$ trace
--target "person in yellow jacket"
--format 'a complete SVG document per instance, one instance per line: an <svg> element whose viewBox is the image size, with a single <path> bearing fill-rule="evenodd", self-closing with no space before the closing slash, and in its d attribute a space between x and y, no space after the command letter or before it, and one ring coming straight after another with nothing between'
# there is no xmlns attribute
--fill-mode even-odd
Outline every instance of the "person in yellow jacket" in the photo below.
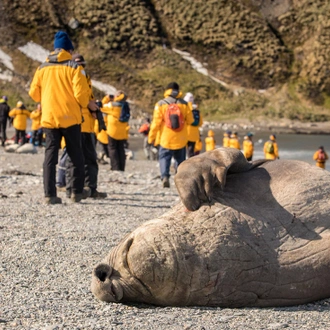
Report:
<svg viewBox="0 0 330 330"><path fill-rule="evenodd" d="M27 119L30 118L30 111L28 111L22 101L18 101L16 105L16 108L12 109L9 113L9 117L13 118L13 126L15 129L15 143L17 144L20 142L21 146L22 145L26 143L26 135Z"/></svg>
<svg viewBox="0 0 330 330"><path fill-rule="evenodd" d="M216 141L214 137L215 134L213 130L209 130L208 132L208 136L205 139L205 150L207 151L211 151L215 149L216 147Z"/></svg>
<svg viewBox="0 0 330 330"><path fill-rule="evenodd" d="M191 110L186 101L181 98L182 93L180 92L179 85L175 81L167 85L164 95L164 98L156 103L153 114L153 118L147 142L154 145L158 133L160 130L160 142L159 153L158 153L161 177L164 189L170 187L170 181L169 183L171 160L173 156L176 166L179 166L186 158L186 147L188 140L187 129L187 125L191 125L194 122Z"/></svg>
<svg viewBox="0 0 330 330"><path fill-rule="evenodd" d="M199 129L203 124L203 118L200 112L200 110L198 110L198 105L189 101L188 104L191 110L193 117L194 121L191 125L187 125L188 141L187 148L188 154L188 158L189 158L195 155L195 145L200 139L200 134ZM187 101L190 98L186 96L190 94L192 98L193 97L191 93L187 93L184 99Z"/></svg>
<svg viewBox="0 0 330 330"><path fill-rule="evenodd" d="M107 124L108 144L110 160L111 170L121 171L125 171L126 160L125 147L126 142L127 144L128 128L128 121L130 117L130 110L129 105L127 101L127 95L122 91L117 91L114 97L114 101L109 103L105 104L101 110L107 114Z"/></svg>
<svg viewBox="0 0 330 330"><path fill-rule="evenodd" d="M323 146L320 146L318 150L314 153L313 158L316 162L316 166L321 168L325 169L325 165L327 160L328 160L328 156L326 152L325 151Z"/></svg>
<svg viewBox="0 0 330 330"><path fill-rule="evenodd" d="M238 138L238 134L239 133L235 132L230 135L229 146L230 148L234 148L236 149L241 150L241 146L239 141Z"/></svg>
<svg viewBox="0 0 330 330"><path fill-rule="evenodd" d="M243 148L243 153L245 157L248 161L251 161L253 157L254 149L254 144L252 140L253 135L252 133L248 133L245 137L244 135Z"/></svg>
<svg viewBox="0 0 330 330"><path fill-rule="evenodd" d="M41 147L42 147L43 135L43 131L41 125L41 116L42 112L41 109L41 105L40 102L37 106L37 109L33 110L30 115L30 119L32 120L31 131L32 129L32 143L34 146L37 140L38 142L38 146Z"/></svg>
<svg viewBox="0 0 330 330"><path fill-rule="evenodd" d="M230 145L230 139L231 131L226 131L223 135L223 147L229 147Z"/></svg>
<svg viewBox="0 0 330 330"><path fill-rule="evenodd" d="M97 189L98 181L98 176L99 168L98 168L94 129L95 124L95 112L91 112L88 107L82 107L82 115L84 120L81 125L82 148L84 157L84 167L85 181L84 183L85 187L89 187L91 191L91 198L103 198L107 197L107 194L103 192L99 192ZM90 76L85 72L88 85L89 95L89 105L94 101L94 96L92 90L92 84ZM80 54L73 54L72 59L81 66L85 69L86 63L84 57ZM67 187L67 197L71 197L71 190L69 186L69 190ZM70 177L70 173L67 173L67 178ZM69 165L71 161L69 156Z"/></svg>
<svg viewBox="0 0 330 330"><path fill-rule="evenodd" d="M67 185L71 187L72 193L71 200L78 203L82 199L90 196L90 189L84 189L84 160L81 142L81 130L82 116L81 109L89 107L93 112L98 109L95 102L90 104L90 92L84 69L79 64L72 60L72 53L74 48L70 39L66 32L59 31L55 34L54 41L54 51L49 55L44 63L39 66L35 73L30 87L29 94L35 102L41 102L42 111L41 124L46 135L46 140L45 155L43 167L45 200L46 204L58 204L62 202L57 196L56 187L56 165L58 161L58 155L59 147L62 136L64 136L66 144L67 151L72 163L67 169L71 174L71 178Z"/></svg>
<svg viewBox="0 0 330 330"><path fill-rule="evenodd" d="M263 150L264 151L265 159L269 159L272 160L277 159L279 158L278 147L276 140L276 136L273 134L269 136L269 140L265 142Z"/></svg>
<svg viewBox="0 0 330 330"><path fill-rule="evenodd" d="M98 162L103 165L108 164L108 163L105 159L105 158L109 158L108 141L108 136L106 130L100 130L99 128L99 124L97 120L95 120L94 129L94 131L96 139L96 146L98 141L101 144L102 150L101 156L98 158ZM107 125L107 115L103 113L103 117L105 125L106 127ZM96 102L100 107L101 112L102 110L103 105L101 101L97 100L96 101Z"/></svg>

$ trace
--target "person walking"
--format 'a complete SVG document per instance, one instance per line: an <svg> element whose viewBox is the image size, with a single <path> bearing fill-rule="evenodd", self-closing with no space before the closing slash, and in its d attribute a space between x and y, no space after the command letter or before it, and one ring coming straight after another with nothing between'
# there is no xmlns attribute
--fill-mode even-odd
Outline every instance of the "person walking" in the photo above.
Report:
<svg viewBox="0 0 330 330"><path fill-rule="evenodd" d="M7 127L7 121L11 120L10 119L9 115L10 109L9 105L7 104L8 100L7 96L2 96L2 98L0 100L0 131L1 137L0 135L1 140L1 144L4 148L5 144L5 142L7 139L6 131Z"/></svg>
<svg viewBox="0 0 330 330"><path fill-rule="evenodd" d="M328 160L328 156L326 152L325 151L323 146L320 146L316 152L314 153L313 158L316 162L316 166L321 168L325 169L325 165L327 160Z"/></svg>
<svg viewBox="0 0 330 330"><path fill-rule="evenodd" d="M84 183L85 187L89 187L91 191L91 198L106 198L107 194L103 192L99 192L97 189L97 181L99 168L98 168L96 148L96 143L94 131L94 123L95 119L93 115L96 112L91 112L88 107L83 107L82 110L83 121L81 125L81 139L82 147L84 158L84 172L85 176ZM90 76L85 72L86 78L88 86L89 100L89 107L94 101L97 107L92 90L92 85ZM73 54L72 59L74 61L85 69L86 65L84 57L80 54ZM67 197L71 197L72 192L70 186L66 189ZM68 172L65 178L69 178L72 173ZM70 167L71 159L69 154L68 163Z"/></svg>
<svg viewBox="0 0 330 330"><path fill-rule="evenodd" d="M143 143L143 147L144 153L146 157L149 160L153 160L151 148L152 150L152 145L148 143L148 136L150 129L150 119L146 117L145 121L140 127L138 131L139 133L143 134L144 138Z"/></svg>
<svg viewBox="0 0 330 330"><path fill-rule="evenodd" d="M89 107L89 88L84 69L76 62L72 60L73 45L67 33L59 30L55 35L54 40L54 51L49 55L44 63L39 66L35 73L30 87L29 94L35 102L40 102L42 109L41 124L46 135L45 158L44 156L43 171L44 191L46 204L58 204L62 202L57 196L56 187L56 165L58 162L58 155L61 138L64 136L67 152L72 162L67 170L71 173L70 180L67 184L72 190L71 200L74 202L79 202L83 199L89 197L91 193L89 189L84 189L84 159L81 141L81 128L82 118L81 109ZM90 107L95 112L98 108L95 104L91 104Z"/></svg>
<svg viewBox="0 0 330 330"><path fill-rule="evenodd" d="M271 159L269 160L279 159L278 146L276 140L276 136L277 135L273 134L269 136L269 140L265 142L263 150L264 151L265 159Z"/></svg>
<svg viewBox="0 0 330 330"><path fill-rule="evenodd" d="M114 101L103 105L102 112L107 113L107 132L109 141L108 143L110 162L111 170L116 171L125 171L126 160L125 147L127 143L128 129L128 123L130 116L130 110L129 105L127 101L127 95L122 91L117 91L114 97Z"/></svg>
<svg viewBox="0 0 330 330"><path fill-rule="evenodd" d="M245 137L244 135L243 148L243 153L245 157L248 161L252 161L254 150L254 144L252 140L253 135L252 133L248 133Z"/></svg>
<svg viewBox="0 0 330 330"><path fill-rule="evenodd" d="M194 98L192 93L187 93L184 98L184 99L188 104L192 113L193 117L194 120L192 124L188 125L187 126L188 142L187 144L188 158L193 157L195 154L195 147L196 143L200 140L200 133L199 129L203 124L203 119L197 104L194 103Z"/></svg>
<svg viewBox="0 0 330 330"><path fill-rule="evenodd" d="M42 148L43 132L41 125L41 106L40 102L37 106L37 109L36 109L31 112L30 117L32 121L31 130L32 128L32 143L34 146L37 140L38 142L38 146Z"/></svg>
<svg viewBox="0 0 330 330"><path fill-rule="evenodd" d="M205 151L211 151L215 149L216 147L216 141L214 137L215 134L213 130L209 130L208 132L208 136L205 139Z"/></svg>
<svg viewBox="0 0 330 330"><path fill-rule="evenodd" d="M18 101L16 105L16 108L12 109L9 113L9 117L13 117L13 126L15 129L15 143L18 144L22 145L26 143L26 135L27 119L30 118L30 111L28 111L22 101Z"/></svg>
<svg viewBox="0 0 330 330"><path fill-rule="evenodd" d="M186 101L181 98L182 93L180 91L179 86L176 82L172 82L168 84L164 93L164 98L156 103L153 114L153 118L148 138L149 144L155 145L155 142L158 132L160 132L159 153L158 153L161 177L164 188L170 188L170 169L172 156L174 158L176 166L179 166L186 158L186 147L188 140L187 129L187 125L191 125L194 122L191 110Z"/></svg>

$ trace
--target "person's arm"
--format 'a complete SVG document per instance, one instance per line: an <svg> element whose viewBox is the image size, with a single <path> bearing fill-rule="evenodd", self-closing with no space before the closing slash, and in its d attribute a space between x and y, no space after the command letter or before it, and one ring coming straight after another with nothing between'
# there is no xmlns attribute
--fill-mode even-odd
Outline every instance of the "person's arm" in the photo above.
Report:
<svg viewBox="0 0 330 330"><path fill-rule="evenodd" d="M36 71L30 86L29 94L32 99L36 102L40 102L41 100L41 89L39 76L40 74L39 67Z"/></svg>
<svg viewBox="0 0 330 330"><path fill-rule="evenodd" d="M154 144L154 142L156 139L157 134L160 129L161 125L163 121L163 114L161 110L161 108L158 103L155 106L153 116L153 118L148 136L148 143L150 144Z"/></svg>
<svg viewBox="0 0 330 330"><path fill-rule="evenodd" d="M80 65L78 68L74 70L72 82L73 84L73 88L74 96L76 100L82 108L87 108L90 100L90 89L87 80L86 76L82 67Z"/></svg>

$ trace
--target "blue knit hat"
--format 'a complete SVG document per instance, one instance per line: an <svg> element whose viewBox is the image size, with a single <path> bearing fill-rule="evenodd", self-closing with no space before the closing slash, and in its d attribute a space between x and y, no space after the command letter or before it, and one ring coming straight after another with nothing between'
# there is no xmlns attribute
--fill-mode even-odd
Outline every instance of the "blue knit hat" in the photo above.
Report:
<svg viewBox="0 0 330 330"><path fill-rule="evenodd" d="M54 42L54 49L63 49L67 51L72 50L74 49L73 45L67 33L62 31L58 31L55 35Z"/></svg>

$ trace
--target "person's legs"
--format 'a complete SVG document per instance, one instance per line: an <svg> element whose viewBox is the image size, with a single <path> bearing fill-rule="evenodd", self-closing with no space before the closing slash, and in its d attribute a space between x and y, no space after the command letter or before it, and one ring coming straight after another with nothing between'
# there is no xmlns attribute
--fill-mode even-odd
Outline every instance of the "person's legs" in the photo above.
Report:
<svg viewBox="0 0 330 330"><path fill-rule="evenodd" d="M70 182L67 182L67 186L71 187L71 192L74 194L82 194L84 185L84 159L81 140L81 130L80 125L74 125L67 128L61 130L62 133L65 139L67 152L70 158L70 162L68 164L68 169L67 169L70 174Z"/></svg>
<svg viewBox="0 0 330 330"><path fill-rule="evenodd" d="M125 148L125 144L128 142L125 140L118 140L117 147L118 154L119 166L119 170L121 171L125 171L126 157Z"/></svg>
<svg viewBox="0 0 330 330"><path fill-rule="evenodd" d="M15 130L15 141L14 139L15 144L18 144L20 131L16 129Z"/></svg>
<svg viewBox="0 0 330 330"><path fill-rule="evenodd" d="M173 151L162 147L160 145L159 150L159 160L161 176L161 179L168 178L170 177L170 170L171 160L173 153Z"/></svg>
<svg viewBox="0 0 330 330"><path fill-rule="evenodd" d="M5 144L6 138L7 140L6 131L7 121L6 119L0 122L1 140L2 138L2 146L6 145Z"/></svg>
<svg viewBox="0 0 330 330"><path fill-rule="evenodd" d="M85 186L87 186L91 189L92 193L96 190L97 186L98 167L97 160L97 156L95 148L95 142L92 135L95 135L92 133L82 133L82 145L85 163L84 165L85 173Z"/></svg>
<svg viewBox="0 0 330 330"><path fill-rule="evenodd" d="M194 150L195 146L195 142L189 141L188 142L187 146L188 152L188 158L193 157L195 155Z"/></svg>
<svg viewBox="0 0 330 330"><path fill-rule="evenodd" d="M68 154L67 153L66 148L64 148L59 162L57 180L57 184L56 182L57 187L65 187L66 185L66 171Z"/></svg>
<svg viewBox="0 0 330 330"><path fill-rule="evenodd" d="M37 135L38 145L40 147L42 147L43 135L43 131L44 130L40 129L37 131Z"/></svg>
<svg viewBox="0 0 330 330"><path fill-rule="evenodd" d="M56 197L56 165L58 162L58 151L60 143L61 135L60 130L56 129L45 129L46 133L46 139L45 156L43 166L43 175L44 189L45 197Z"/></svg>
<svg viewBox="0 0 330 330"><path fill-rule="evenodd" d="M176 166L175 169L177 172L177 168L186 158L186 149L184 146L182 149L178 149L173 151L173 156L176 162L175 161Z"/></svg>
<svg viewBox="0 0 330 330"><path fill-rule="evenodd" d="M111 170L115 170L119 171L120 169L119 157L118 150L118 140L114 139L109 136L109 142L108 144L111 169Z"/></svg>

